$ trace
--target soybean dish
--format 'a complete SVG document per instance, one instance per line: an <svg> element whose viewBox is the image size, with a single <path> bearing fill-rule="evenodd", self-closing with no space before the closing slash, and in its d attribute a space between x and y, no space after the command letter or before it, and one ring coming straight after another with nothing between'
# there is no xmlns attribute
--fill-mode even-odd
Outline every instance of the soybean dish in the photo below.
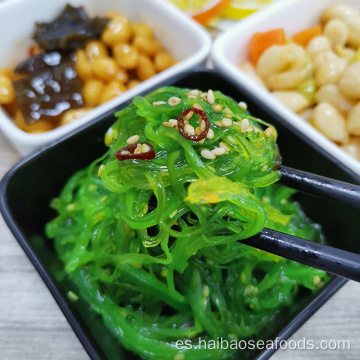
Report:
<svg viewBox="0 0 360 360"><path fill-rule="evenodd" d="M36 23L33 36L33 43L28 50L28 57L13 68L0 69L0 105L13 120L14 124L20 129L31 134L43 133L68 124L84 116L92 109L122 95L126 91L172 66L176 62L156 39L153 29L144 23L132 23L125 15L115 12L107 12L104 17L89 17L85 10L67 5L60 15L48 23Z"/></svg>
<svg viewBox="0 0 360 360"><path fill-rule="evenodd" d="M274 97L309 123L355 159L360 160L360 16L359 9L345 5L339 4L327 8L322 12L318 25L305 29L291 37L282 29L274 29L267 32L254 34L250 42L250 61L241 65L241 69L261 86L266 87Z"/></svg>
<svg viewBox="0 0 360 360"><path fill-rule="evenodd" d="M71 280L77 288L67 294L71 301L84 300L100 316L113 335L125 348L145 359L230 359L236 356L236 342L260 332L280 310L290 305L303 288L315 293L330 279L325 272L243 245L240 241L259 233L265 227L317 242L325 241L320 225L313 223L291 197L295 191L277 184L281 159L277 145L277 130L265 121L251 116L244 102L238 102L217 91L164 87L144 97L136 97L131 104L115 114L117 120L104 136L108 151L85 169L74 174L51 204L58 216L46 225L46 232L63 264L62 277ZM199 338L207 342L221 337L234 345L224 349L199 347ZM180 346L186 340L193 344L192 348Z"/></svg>

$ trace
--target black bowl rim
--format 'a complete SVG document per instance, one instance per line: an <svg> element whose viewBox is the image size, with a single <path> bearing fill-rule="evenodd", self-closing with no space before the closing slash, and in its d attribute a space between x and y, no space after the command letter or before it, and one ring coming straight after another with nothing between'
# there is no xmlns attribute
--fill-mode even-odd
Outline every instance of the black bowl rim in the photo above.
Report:
<svg viewBox="0 0 360 360"><path fill-rule="evenodd" d="M9 205L6 196L6 191L9 183L14 174L22 167L34 161L42 153L98 122L104 117L114 114L114 110L109 110L87 123L56 140L42 147L20 161L10 169L0 182L0 212L13 235L35 268L52 295L80 342L91 359L100 359L100 357L73 314L68 303L60 293L49 273L42 264L35 253L30 246L21 230L18 228L10 211ZM349 281L339 277L334 277L316 297L291 321L279 333L276 339L278 344L282 341L286 340L298 329L339 290ZM178 80L196 72L213 73L222 78L243 92L248 93L240 84L215 71L201 66L169 78L162 82L138 95L141 96L151 92L160 87L170 85ZM298 132L290 123L283 124L291 131L296 132L297 136L305 140L312 147L330 160L337 166L346 172L358 182L360 182L360 176L342 163L317 144L303 134ZM279 346L274 346L270 349L264 350L257 358L257 360L268 360L276 351ZM259 104L269 112L274 116L273 110L263 104ZM123 108L131 103L133 98L119 105ZM259 102L258 98L253 100Z"/></svg>

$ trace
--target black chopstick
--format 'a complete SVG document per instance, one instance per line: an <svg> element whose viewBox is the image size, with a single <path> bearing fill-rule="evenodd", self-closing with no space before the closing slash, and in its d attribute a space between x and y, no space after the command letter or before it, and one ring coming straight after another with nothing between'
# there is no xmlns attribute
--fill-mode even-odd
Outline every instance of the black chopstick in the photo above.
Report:
<svg viewBox="0 0 360 360"><path fill-rule="evenodd" d="M347 183L321 176L290 168L281 165L280 171L282 175L280 181L281 184L297 190L344 203L355 207L360 208L360 188L359 186Z"/></svg>
<svg viewBox="0 0 360 360"><path fill-rule="evenodd" d="M341 277L360 282L360 255L356 254L332 247L313 242L300 238L265 228L262 232L241 242L245 244L286 258L324 271Z"/></svg>

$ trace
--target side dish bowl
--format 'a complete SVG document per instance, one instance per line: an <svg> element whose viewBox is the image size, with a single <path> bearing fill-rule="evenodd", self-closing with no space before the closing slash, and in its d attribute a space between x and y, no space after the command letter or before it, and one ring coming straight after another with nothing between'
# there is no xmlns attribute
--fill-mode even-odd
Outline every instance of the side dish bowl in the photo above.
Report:
<svg viewBox="0 0 360 360"><path fill-rule="evenodd" d="M27 155L36 149L66 134L85 123L162 81L171 76L178 74L204 62L210 51L211 40L206 31L194 21L190 19L170 4L164 1L139 0L125 1L105 0L100 2L95 0L54 0L50 1L42 0L15 0L0 4L0 29L5 36L1 36L0 45L2 50L0 58L0 67L12 67L27 57L28 50L31 43L30 39L36 22L49 22L61 12L65 5L69 3L74 6L83 6L90 16L102 16L108 11L116 11L125 15L133 22L142 22L154 29L155 35L164 47L176 60L177 64L138 85L117 98L96 108L80 119L64 126L42 134L29 134L17 128L11 118L0 108L0 129L22 156Z"/></svg>
<svg viewBox="0 0 360 360"><path fill-rule="evenodd" d="M292 1L281 1L270 6L263 11L246 19L219 37L214 44L212 52L212 57L215 67L223 73L242 85L246 90L263 103L264 107L270 111L282 122L287 122L295 126L298 131L304 134L310 139L315 142L333 156L360 175L360 162L353 158L332 142L299 116L287 108L280 102L276 99L265 89L260 86L247 76L239 67L243 63L249 60L249 42L252 36L258 32L265 32L274 29L283 28L288 36L292 36L300 31L319 24L321 13L327 8L332 5L341 3L341 4L359 8L359 2L355 0L321 0L317 1L307 0L296 0Z"/></svg>
<svg viewBox="0 0 360 360"><path fill-rule="evenodd" d="M93 359L135 359L134 355L124 350L107 329L99 316L81 301L71 302L66 295L69 291L75 291L74 284L55 278L59 264L52 242L45 237L44 230L45 224L56 215L49 207L50 200L57 196L67 180L75 172L85 167L104 153L105 147L103 139L106 131L114 121L114 112L128 105L129 101L111 109L57 141L39 150L18 164L5 176L0 185L0 209L13 234L43 279L89 355ZM360 183L360 177L345 167L311 140L308 139L288 123L280 123L272 114L268 114L259 102L231 80L209 70L201 70L176 76L158 85L171 85L206 90L210 88L218 90L235 99L245 101L253 115L263 119L275 125L279 134L279 145L282 153L284 165L353 183ZM357 220L360 212L342 204L334 204L323 198L320 199L303 193L297 193L296 199L311 219L321 224L329 244L350 251L360 253L360 243L353 240L359 235L360 227ZM347 282L343 279L333 278L317 295L303 290L291 305L279 311L261 333L256 336L255 340L285 340L310 317L338 290ZM242 359L268 359L276 349L263 350L244 350L241 354ZM155 86L142 94L155 90Z"/></svg>

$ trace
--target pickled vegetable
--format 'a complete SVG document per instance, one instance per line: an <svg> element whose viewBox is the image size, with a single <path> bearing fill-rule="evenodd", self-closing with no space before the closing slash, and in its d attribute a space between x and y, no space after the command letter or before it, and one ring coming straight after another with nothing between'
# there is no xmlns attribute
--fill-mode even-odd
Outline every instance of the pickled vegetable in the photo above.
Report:
<svg viewBox="0 0 360 360"><path fill-rule="evenodd" d="M56 51L48 53L41 53L36 55L17 66L14 73L22 77L13 82L16 94L16 99L19 107L27 124L32 124L40 119L56 121L60 119L62 114L70 108L74 109L85 106L82 95L82 83L75 70L75 57L73 53L61 53Z"/></svg>
<svg viewBox="0 0 360 360"><path fill-rule="evenodd" d="M56 50L68 51L83 47L87 41L100 36L109 19L96 17L90 19L82 7L76 8L68 4L60 15L53 21L49 23L37 23L34 35L34 39L42 49L49 51Z"/></svg>

